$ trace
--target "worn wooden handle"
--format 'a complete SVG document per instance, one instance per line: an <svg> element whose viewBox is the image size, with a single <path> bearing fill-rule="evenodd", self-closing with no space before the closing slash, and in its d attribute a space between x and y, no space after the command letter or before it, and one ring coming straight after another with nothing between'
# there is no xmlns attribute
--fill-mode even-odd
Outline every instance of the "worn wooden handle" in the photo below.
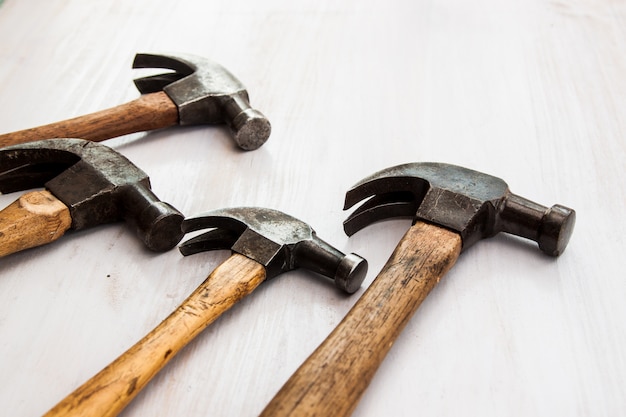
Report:
<svg viewBox="0 0 626 417"><path fill-rule="evenodd" d="M212 272L204 282L166 319L140 341L101 371L68 396L47 413L46 416L115 416L131 401L159 370L163 368L183 347L225 311L255 289L265 278L265 268L260 264L239 254L234 254Z"/></svg>
<svg viewBox="0 0 626 417"><path fill-rule="evenodd" d="M178 109L166 93L162 92L146 94L133 101L105 110L67 120L25 130L0 135L0 147L52 138L80 138L95 141L99 141L127 134L172 126L178 123Z"/></svg>
<svg viewBox="0 0 626 417"><path fill-rule="evenodd" d="M417 308L440 279L454 264L460 252L461 240L458 234L429 224L416 223L405 235L378 276L342 321L328 337L291 377L263 411L262 416L347 416L351 414L388 351Z"/></svg>
<svg viewBox="0 0 626 417"><path fill-rule="evenodd" d="M68 207L48 191L35 191L25 194L0 212L0 257L26 249L49 243L61 237L70 227L72 223Z"/></svg>

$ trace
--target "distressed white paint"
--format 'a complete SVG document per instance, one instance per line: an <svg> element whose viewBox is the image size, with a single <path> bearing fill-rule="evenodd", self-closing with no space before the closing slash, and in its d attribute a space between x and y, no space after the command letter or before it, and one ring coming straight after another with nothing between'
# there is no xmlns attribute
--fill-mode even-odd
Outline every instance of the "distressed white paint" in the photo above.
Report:
<svg viewBox="0 0 626 417"><path fill-rule="evenodd" d="M435 160L464 165L505 178L515 192L547 205L559 202L577 209L579 221L569 248L559 260L548 259L516 239L497 237L473 247L427 299L392 349L354 415L615 416L626 410L626 319L624 269L626 193L626 4L620 0L531 1L306 1L106 1L51 0L44 2L6 0L0 8L0 131L9 132L120 104L137 96L130 64L136 51L177 51L205 55L226 65L248 86L253 104L272 120L274 134L264 147L248 154L235 150L224 128L186 128L116 139L106 142L150 173L155 193L189 215L223 206L254 205L280 209L311 223L325 240L370 259L369 284L409 224L404 220L375 225L349 239L341 232L343 192L354 182L378 169L408 161ZM68 235L53 244L0 259L0 402L3 415L40 415L149 331L185 298L227 254L223 252L182 258L176 250L158 255L146 252L122 223ZM195 339L126 409L124 416L255 416L287 378L347 312L358 296L347 298L311 274L298 270L266 284ZM18 195L0 196L0 206L8 205Z"/></svg>

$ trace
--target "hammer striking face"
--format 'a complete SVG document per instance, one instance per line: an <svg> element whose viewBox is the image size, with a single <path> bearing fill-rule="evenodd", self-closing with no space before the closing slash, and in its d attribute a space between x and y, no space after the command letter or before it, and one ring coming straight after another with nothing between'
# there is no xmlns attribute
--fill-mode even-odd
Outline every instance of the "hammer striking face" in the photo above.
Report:
<svg viewBox="0 0 626 417"><path fill-rule="evenodd" d="M543 252L551 256L558 256L565 250L575 224L575 211L560 205L548 208L512 194L504 181L492 176L457 166L435 163L414 163L384 169L358 183L346 193L345 209L366 200L343 224L348 236L374 222L388 218L411 216L415 222L402 239L380 273L339 325L291 377L265 409L262 416L313 415L347 416L351 414L388 351L412 315L431 290L454 264L460 253L479 240L503 231L536 241Z"/></svg>
<svg viewBox="0 0 626 417"><path fill-rule="evenodd" d="M98 141L132 133L163 128L178 124L183 125L216 124L226 123L231 129L236 145L245 150L253 150L263 145L269 137L271 130L270 123L264 115L250 106L248 92L242 83L224 67L205 58L192 55L174 55L136 54L132 68L161 68L173 71L162 74L136 79L136 86L143 95L138 99L116 107L61 122L16 132L0 135L0 146L4 146L50 138L75 137Z"/></svg>
<svg viewBox="0 0 626 417"><path fill-rule="evenodd" d="M184 256L208 250L231 249L233 254L212 272L204 282L163 322L125 353L55 406L46 416L78 416L88 414L103 416L115 416L122 410L161 368L198 334L225 311L251 292L266 279L300 267L306 268L334 279L336 286L346 292L352 293L359 288L367 271L367 261L355 254L346 255L319 239L309 225L279 211L260 208L233 208L213 211L185 220L183 229L187 232L208 228L212 229L182 244L180 248Z"/></svg>
<svg viewBox="0 0 626 417"><path fill-rule="evenodd" d="M61 236L69 227L78 230L124 219L134 227L139 237L149 249L157 251L169 250L179 242L183 234L181 228L183 215L170 205L159 200L150 189L149 177L126 158L106 146L79 139L50 139L0 149L0 192L5 193L43 186L46 190L26 194L0 213L0 254L4 255L50 242Z"/></svg>

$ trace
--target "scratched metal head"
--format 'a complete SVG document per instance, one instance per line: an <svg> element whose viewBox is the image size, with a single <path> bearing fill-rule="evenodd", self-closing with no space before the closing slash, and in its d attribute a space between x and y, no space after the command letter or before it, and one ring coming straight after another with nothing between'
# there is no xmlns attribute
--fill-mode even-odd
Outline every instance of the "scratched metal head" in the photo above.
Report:
<svg viewBox="0 0 626 417"><path fill-rule="evenodd" d="M355 292L360 286L367 271L367 262L359 256L354 254L345 255L316 236L315 231L307 224L282 212L270 209L253 207L242 207L215 210L184 220L183 229L185 233L209 228L213 229L181 244L180 249L183 256L209 250L228 249L252 259L265 266L269 278L290 270L302 267L334 279L336 286L349 293Z"/></svg>
<svg viewBox="0 0 626 417"><path fill-rule="evenodd" d="M132 68L160 68L172 70L172 72L136 79L135 84L142 94L164 91L177 106L179 114L179 124L184 125L211 124L227 123L232 129L236 143L244 150L255 150L266 142L271 132L271 126L267 118L260 112L250 107L248 92L242 83L222 65L202 57L191 55L175 55L137 54Z"/></svg>
<svg viewBox="0 0 626 417"><path fill-rule="evenodd" d="M105 145L81 139L49 139L16 145L0 149L0 192L6 193L39 187L44 187L69 208L73 229L78 230L125 219L134 226L140 237L149 248L156 251L171 249L179 242L182 236L181 226L183 215L168 204L161 201L150 191L150 181L148 175L123 156Z"/></svg>
<svg viewBox="0 0 626 417"><path fill-rule="evenodd" d="M368 199L344 221L344 229L349 236L376 221L394 217L409 217L441 226L459 233L463 242L464 250L480 239L492 236L502 231L524 237L536 241L543 252L552 256L558 256L564 251L573 230L575 219L575 211L559 204L547 208L511 193L507 184L499 178L458 166L439 163L410 163L381 170L357 183L346 193L345 210L364 200Z"/></svg>

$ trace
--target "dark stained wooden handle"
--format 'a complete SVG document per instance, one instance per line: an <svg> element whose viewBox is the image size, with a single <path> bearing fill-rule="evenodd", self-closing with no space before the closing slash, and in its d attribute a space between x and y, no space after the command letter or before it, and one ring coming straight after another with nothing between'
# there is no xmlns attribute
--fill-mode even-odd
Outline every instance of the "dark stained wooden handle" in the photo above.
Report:
<svg viewBox="0 0 626 417"><path fill-rule="evenodd" d="M46 139L57 138L80 138L95 141L99 141L132 133L167 127L178 124L178 108L163 91L155 93L146 94L133 101L105 110L67 120L25 130L0 135L0 147Z"/></svg>
<svg viewBox="0 0 626 417"><path fill-rule="evenodd" d="M378 276L342 321L327 338L290 378L263 411L262 416L268 417L287 416L347 416L351 414L384 358L396 339L418 307L438 281L454 264L461 250L461 240L458 234L432 225L418 222L409 229Z"/></svg>
<svg viewBox="0 0 626 417"><path fill-rule="evenodd" d="M0 211L0 257L26 249L46 244L58 239L70 228L72 223L68 207L46 190L41 191L35 191L22 195L19 199Z"/></svg>
<svg viewBox="0 0 626 417"><path fill-rule="evenodd" d="M259 263L239 254L234 254L214 270L202 284L168 317L140 341L50 410L45 416L115 416L128 404L153 377L162 368L188 343L226 310L250 293L265 279L265 268Z"/></svg>

